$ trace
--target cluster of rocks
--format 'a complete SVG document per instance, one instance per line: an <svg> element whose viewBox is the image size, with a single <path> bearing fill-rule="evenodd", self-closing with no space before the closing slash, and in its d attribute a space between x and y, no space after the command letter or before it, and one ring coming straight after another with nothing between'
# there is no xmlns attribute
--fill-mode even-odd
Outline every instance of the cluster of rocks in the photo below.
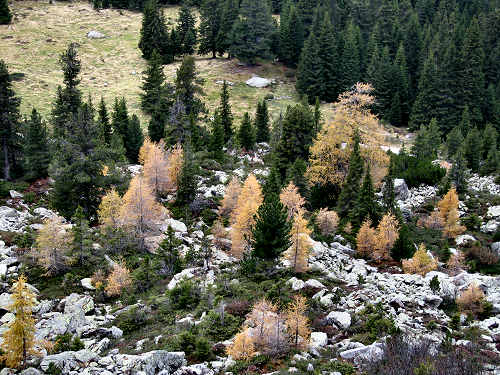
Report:
<svg viewBox="0 0 500 375"><path fill-rule="evenodd" d="M486 218L487 221L482 224L481 227L481 231L485 233L495 233L500 225L500 206L491 206L493 207L489 207L485 218Z"/></svg>
<svg viewBox="0 0 500 375"><path fill-rule="evenodd" d="M492 176L480 176L477 174L471 174L467 180L468 188L473 191L478 192L484 192L488 193L492 195L500 195L500 185L495 184L495 178Z"/></svg>
<svg viewBox="0 0 500 375"><path fill-rule="evenodd" d="M395 188L396 192L401 191L405 192L401 197L396 196L397 203L402 213L405 217L410 217L413 213L416 208L421 206L427 201L434 198L436 196L438 189L432 186L422 185L416 188L408 189L406 195L406 189L404 189L405 184L403 179L403 183L399 183L399 188L397 188L395 183Z"/></svg>

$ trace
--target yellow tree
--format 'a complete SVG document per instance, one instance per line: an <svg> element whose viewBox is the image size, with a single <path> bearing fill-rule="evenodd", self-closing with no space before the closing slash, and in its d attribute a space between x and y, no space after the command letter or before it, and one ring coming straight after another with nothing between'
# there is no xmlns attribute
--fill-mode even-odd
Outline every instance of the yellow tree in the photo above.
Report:
<svg viewBox="0 0 500 375"><path fill-rule="evenodd" d="M443 234L449 238L454 238L458 235L464 232L466 228L459 224L459 213L458 215L459 202L458 195L454 187L449 191L438 204L439 212L444 223Z"/></svg>
<svg viewBox="0 0 500 375"><path fill-rule="evenodd" d="M66 230L64 226L63 219L59 217L55 217L45 221L43 226L38 232L36 240L36 251L34 254L39 263L46 272L46 275L51 276L57 274L63 270L69 265L70 261L68 254L70 252L72 243L71 236Z"/></svg>
<svg viewBox="0 0 500 375"><path fill-rule="evenodd" d="M293 302L289 306L286 313L286 324L291 340L291 344L297 349L305 349L311 331L309 327L309 320L305 314L307 307L306 302L307 300L305 296L297 295L293 297Z"/></svg>
<svg viewBox="0 0 500 375"><path fill-rule="evenodd" d="M288 213L288 219L290 219L296 215L299 211L303 211L305 202L304 198L300 194L297 187L290 181L289 185L282 190L280 194L280 200L287 209Z"/></svg>
<svg viewBox="0 0 500 375"><path fill-rule="evenodd" d="M332 234L334 234L338 226L339 220L338 214L334 211L331 211L326 208L321 208L316 217L316 223L322 235L326 236Z"/></svg>
<svg viewBox="0 0 500 375"><path fill-rule="evenodd" d="M110 226L117 226L119 223L120 210L123 203L122 199L113 187L112 189L103 196L101 202L99 206L98 213L99 221L101 225Z"/></svg>
<svg viewBox="0 0 500 375"><path fill-rule="evenodd" d="M251 232L251 227L254 225L255 221L254 217L263 200L261 187L254 175L250 174L245 181L238 197L236 208L232 213L232 220L233 224L231 233L232 245L231 253L236 257L241 259L250 246L247 239L250 238Z"/></svg>
<svg viewBox="0 0 500 375"><path fill-rule="evenodd" d="M146 231L151 230L156 230L159 224L166 216L167 212L165 208L155 201L153 190L144 177L140 175L135 175L130 182L129 188L123 198L123 204L120 211L120 221L123 225L133 227L138 235L143 236Z"/></svg>
<svg viewBox="0 0 500 375"><path fill-rule="evenodd" d="M311 244L309 238L311 231L307 226L307 220L305 220L301 211L299 211L294 215L291 231L290 229L291 236L290 240L291 244L290 248L284 253L285 257L291 264L295 271L299 273L306 272L308 268L308 258L311 247Z"/></svg>
<svg viewBox="0 0 500 375"><path fill-rule="evenodd" d="M386 260L391 260L390 251L395 243L399 236L399 224L396 218L393 214L388 213L383 216L377 228L377 234L376 249L374 255L375 259Z"/></svg>
<svg viewBox="0 0 500 375"><path fill-rule="evenodd" d="M150 139L149 137L146 137L144 140L143 144L140 149L139 152L138 161L139 159L140 164L144 165L146 159L148 154L149 154L149 150L152 146L154 144Z"/></svg>
<svg viewBox="0 0 500 375"><path fill-rule="evenodd" d="M466 290L464 290L456 300L458 306L460 311L468 314L472 314L476 315L480 313L484 310L484 306L485 294L474 281Z"/></svg>
<svg viewBox="0 0 500 375"><path fill-rule="evenodd" d="M349 156L351 152L353 135L356 128L360 131L363 141L361 152L366 162L370 164L372 176L375 183L379 183L385 175L389 159L385 152L380 148L383 140L382 134L385 133L377 117L369 111L374 102L374 98L371 94L373 88L367 84L358 83L349 91L342 94L335 106L330 124L322 129L310 149L310 166L307 175L311 183L342 185L348 170Z"/></svg>
<svg viewBox="0 0 500 375"><path fill-rule="evenodd" d="M437 269L437 261L427 253L425 245L421 244L419 248L411 259L402 261L403 271L406 273L419 274L423 276L429 272Z"/></svg>
<svg viewBox="0 0 500 375"><path fill-rule="evenodd" d="M224 197L222 201L222 205L219 211L221 215L225 216L231 214L237 205L239 195L241 191L242 187L238 177L234 176L233 177L227 186L225 192Z"/></svg>
<svg viewBox="0 0 500 375"><path fill-rule="evenodd" d="M28 354L34 354L34 345L35 321L32 315L32 310L36 302L34 295L26 283L26 277L22 274L12 287L12 299L13 303L9 306L9 310L14 314L14 319L8 324L8 328L3 334L3 341L1 347L3 354L2 359L9 368L18 368L21 364L24 366Z"/></svg>
<svg viewBox="0 0 500 375"><path fill-rule="evenodd" d="M274 325L274 322L278 313L278 309L276 305L264 298L255 303L248 317L248 321L253 325L255 332L254 339L254 344L263 347L267 345L269 336Z"/></svg>
<svg viewBox="0 0 500 375"><path fill-rule="evenodd" d="M161 194L165 192L167 188L168 178L167 158L164 149L163 141L161 141L157 144L153 142L148 148L145 156L143 174L149 185L152 187L155 194Z"/></svg>
<svg viewBox="0 0 500 375"><path fill-rule="evenodd" d="M376 247L377 241L377 234L375 229L371 227L371 220L367 219L362 225L359 230L356 239L357 249L357 254L363 258L367 258L372 257Z"/></svg>
<svg viewBox="0 0 500 375"><path fill-rule="evenodd" d="M182 168L184 161L184 152L182 147L180 144L176 144L169 152L167 163L167 189L172 191L176 191L178 186L178 181Z"/></svg>
<svg viewBox="0 0 500 375"><path fill-rule="evenodd" d="M117 296L121 294L123 290L129 288L132 284L132 280L130 272L123 262L119 262L114 264L113 269L110 275L108 276L105 291L108 296Z"/></svg>
<svg viewBox="0 0 500 375"><path fill-rule="evenodd" d="M235 360L247 360L256 354L255 350L254 339L249 333L248 327L244 329L236 335L232 344L228 346L226 350L227 354L231 356Z"/></svg>

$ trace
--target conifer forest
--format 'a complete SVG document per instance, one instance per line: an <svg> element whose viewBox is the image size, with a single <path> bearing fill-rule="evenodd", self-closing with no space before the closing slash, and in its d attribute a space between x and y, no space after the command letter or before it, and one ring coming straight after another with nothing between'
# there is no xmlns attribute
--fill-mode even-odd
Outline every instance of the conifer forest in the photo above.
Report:
<svg viewBox="0 0 500 375"><path fill-rule="evenodd" d="M500 375L500 0L0 0L0 375Z"/></svg>

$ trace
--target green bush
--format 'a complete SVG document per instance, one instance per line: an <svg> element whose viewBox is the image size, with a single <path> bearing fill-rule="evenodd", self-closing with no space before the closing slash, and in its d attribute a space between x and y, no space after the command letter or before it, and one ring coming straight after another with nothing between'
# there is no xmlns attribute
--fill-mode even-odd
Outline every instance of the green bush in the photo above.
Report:
<svg viewBox="0 0 500 375"><path fill-rule="evenodd" d="M48 368L45 373L48 375L60 375L62 374L62 370L58 367L57 366L54 362L50 362Z"/></svg>
<svg viewBox="0 0 500 375"><path fill-rule="evenodd" d="M57 335L55 341L54 349L54 353L59 353L67 351L77 351L85 348L85 346L78 336L73 337L70 333L67 333L63 335Z"/></svg>
<svg viewBox="0 0 500 375"><path fill-rule="evenodd" d="M228 313L224 313L224 321L222 321L220 314L219 314L211 310L198 326L199 331L203 333L203 335L207 337L211 340L215 342L224 341L229 339L235 335L238 332L243 320Z"/></svg>
<svg viewBox="0 0 500 375"><path fill-rule="evenodd" d="M193 309L197 306L200 301L200 290L192 281L186 280L188 281L182 281L173 289L169 292L170 302L171 306L173 310Z"/></svg>
<svg viewBox="0 0 500 375"><path fill-rule="evenodd" d="M198 361L204 361L209 360L212 356L211 347L208 340L204 337L199 337L196 339L195 346L195 350L194 355Z"/></svg>
<svg viewBox="0 0 500 375"><path fill-rule="evenodd" d="M380 303L376 305L372 305L368 304L360 313L355 316L355 323L352 328L356 334L356 340L366 344L370 344L376 341L377 339L386 335L392 335L398 331L392 318L387 317L387 314Z"/></svg>
<svg viewBox="0 0 500 375"><path fill-rule="evenodd" d="M124 334L128 334L134 331L142 329L147 320L147 315L144 309L141 309L137 307L133 307L132 309L119 315L117 325L117 327L121 329Z"/></svg>
<svg viewBox="0 0 500 375"><path fill-rule="evenodd" d="M9 198L10 196L10 190L15 190L21 192L27 189L29 185L28 183L24 182L16 182L4 181L0 181L0 198Z"/></svg>
<svg viewBox="0 0 500 375"><path fill-rule="evenodd" d="M431 280L429 284L430 289L434 292L436 292L440 290L440 283L438 278L436 274Z"/></svg>
<svg viewBox="0 0 500 375"><path fill-rule="evenodd" d="M432 164L431 160L420 160L416 157L405 154L398 155L396 154L391 154L391 160L393 163L394 168L393 172L395 177L404 179L409 188L413 187L417 187L422 184L429 185L437 185L446 174L446 170L437 165Z"/></svg>
<svg viewBox="0 0 500 375"><path fill-rule="evenodd" d="M467 228L467 230L472 231L476 231L480 229L481 221L477 215L473 214L461 219L462 224L464 224Z"/></svg>

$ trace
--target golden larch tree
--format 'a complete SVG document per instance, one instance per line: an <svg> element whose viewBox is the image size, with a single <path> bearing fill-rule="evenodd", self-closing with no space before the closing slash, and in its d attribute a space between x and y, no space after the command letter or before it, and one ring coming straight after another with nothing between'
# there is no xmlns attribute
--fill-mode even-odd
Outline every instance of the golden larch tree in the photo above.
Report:
<svg viewBox="0 0 500 375"><path fill-rule="evenodd" d="M236 335L232 344L227 347L226 352L229 355L235 360L248 360L256 354L255 349L254 341L253 337L249 333L248 327L244 329Z"/></svg>
<svg viewBox="0 0 500 375"><path fill-rule="evenodd" d="M140 164L144 165L146 159L148 154L149 154L149 149L152 147L153 143L148 136L144 140L143 144L140 149L139 152L138 159Z"/></svg>
<svg viewBox="0 0 500 375"><path fill-rule="evenodd" d="M115 189L113 188L105 194L102 198L98 210L99 223L102 225L115 227L115 226L119 225L119 220L121 207L123 203L122 199Z"/></svg>
<svg viewBox="0 0 500 375"><path fill-rule="evenodd" d="M418 274L424 276L429 272L436 270L438 265L436 260L428 254L425 245L421 244L411 259L402 261L403 270L405 273Z"/></svg>
<svg viewBox="0 0 500 375"><path fill-rule="evenodd" d="M107 284L105 288L105 291L108 296L117 296L121 294L123 290L129 288L132 284L132 280L129 269L125 266L124 262L118 262L114 264L113 269L107 279Z"/></svg>
<svg viewBox="0 0 500 375"><path fill-rule="evenodd" d="M463 312L467 314L471 314L476 315L481 313L484 309L485 294L484 293L475 282L472 282L466 290L464 290L456 300L457 306L458 304L459 311Z"/></svg>
<svg viewBox="0 0 500 375"><path fill-rule="evenodd" d="M309 235L313 232L307 227L307 220L305 220L301 211L298 211L293 218L292 227L290 231L291 237L290 236L291 245L285 253L285 257L291 264L295 271L299 273L306 272L308 268L308 259L311 247L310 239Z"/></svg>
<svg viewBox="0 0 500 375"><path fill-rule="evenodd" d="M356 250L358 255L364 258L371 258L376 248L377 242L377 234L375 229L371 227L371 220L367 218L363 223L358 232L356 239L356 243L357 247Z"/></svg>
<svg viewBox="0 0 500 375"><path fill-rule="evenodd" d="M461 270L465 269L465 255L462 251L457 251L457 253L451 255L448 260L447 263L447 268L450 273L454 274L458 274Z"/></svg>
<svg viewBox="0 0 500 375"><path fill-rule="evenodd" d="M319 211L316 217L316 223L322 235L327 236L335 233L337 229L339 221L339 217L337 213L332 210L328 210L327 208L323 208L319 210Z"/></svg>
<svg viewBox="0 0 500 375"><path fill-rule="evenodd" d="M299 295L295 295L292 303L288 307L286 314L286 323L288 331L290 335L290 344L297 349L304 350L307 345L311 331L309 327L309 320L305 314L307 307L306 301L307 301L306 297Z"/></svg>
<svg viewBox="0 0 500 375"><path fill-rule="evenodd" d="M287 209L288 213L288 219L290 219L300 212L304 210L305 200L300 194L298 189L291 180L287 187L283 188L280 194L280 200Z"/></svg>
<svg viewBox="0 0 500 375"><path fill-rule="evenodd" d="M355 129L359 129L363 142L361 152L366 162L370 164L373 181L378 184L386 174L389 159L387 155L380 147L383 142L383 128L378 119L370 110L375 100L372 95L373 87L368 84L357 83L352 89L342 94L335 106L331 121L328 125L323 127L310 149L310 166L307 171L307 175L311 183L342 185L348 172L349 156L351 152L353 136Z"/></svg>
<svg viewBox="0 0 500 375"><path fill-rule="evenodd" d="M395 216L390 213L386 213L382 218L377 228L377 234L376 249L374 255L374 259L385 260L391 260L390 252L394 244L399 236L399 223Z"/></svg>
<svg viewBox="0 0 500 375"><path fill-rule="evenodd" d="M162 140L158 144L152 143L148 150L147 154L145 156L143 172L144 176L148 183L152 188L155 194L161 194L165 193L167 189L168 179L167 157L164 148L164 144Z"/></svg>
<svg viewBox="0 0 500 375"><path fill-rule="evenodd" d="M261 347L266 345L269 336L273 327L273 323L278 312L277 306L268 300L263 298L255 303L248 317L248 321L251 323L254 328L255 332L254 339L254 344L255 344Z"/></svg>
<svg viewBox="0 0 500 375"><path fill-rule="evenodd" d="M178 187L178 180L181 173L184 161L184 152L182 147L180 144L176 144L169 152L167 162L167 189L170 191L176 191Z"/></svg>
<svg viewBox="0 0 500 375"><path fill-rule="evenodd" d="M54 217L45 221L42 228L38 232L36 240L36 245L34 251L34 255L38 262L46 272L46 275L52 276L62 271L72 262L68 255L71 249L72 240L69 232L65 230L63 219L60 217Z"/></svg>
<svg viewBox="0 0 500 375"><path fill-rule="evenodd" d="M237 176L233 176L233 177L227 186L225 192L222 202L221 208L219 209L219 213L224 216L230 215L233 211L236 206L237 206L238 198L241 192L242 186Z"/></svg>
<svg viewBox="0 0 500 375"><path fill-rule="evenodd" d="M467 229L459 224L459 212L458 214L459 202L458 195L454 187L449 190L449 191L438 204L439 212L444 223L443 234L449 238L454 238L465 231Z"/></svg>
<svg viewBox="0 0 500 375"><path fill-rule="evenodd" d="M167 213L166 209L155 200L153 190L144 177L140 175L135 175L130 182L129 188L123 198L123 204L120 211L120 221L123 225L133 227L138 235L142 236L145 232L157 229L159 223L166 217Z"/></svg>
<svg viewBox="0 0 500 375"><path fill-rule="evenodd" d="M3 354L1 358L9 368L17 368L26 363L27 354L35 354L34 347L35 321L32 315L32 310L36 303L35 295L29 288L26 282L26 277L22 274L12 287L12 299L13 303L9 306L9 310L14 314L14 319L8 324L8 328L3 334L3 341L1 347Z"/></svg>
<svg viewBox="0 0 500 375"><path fill-rule="evenodd" d="M242 259L244 253L249 250L250 246L248 239L251 234L251 229L255 222L254 217L263 201L262 191L259 183L253 174L250 174L245 181L238 198L236 206L232 213L233 223L231 233L232 247L231 251L232 255L239 259Z"/></svg>

